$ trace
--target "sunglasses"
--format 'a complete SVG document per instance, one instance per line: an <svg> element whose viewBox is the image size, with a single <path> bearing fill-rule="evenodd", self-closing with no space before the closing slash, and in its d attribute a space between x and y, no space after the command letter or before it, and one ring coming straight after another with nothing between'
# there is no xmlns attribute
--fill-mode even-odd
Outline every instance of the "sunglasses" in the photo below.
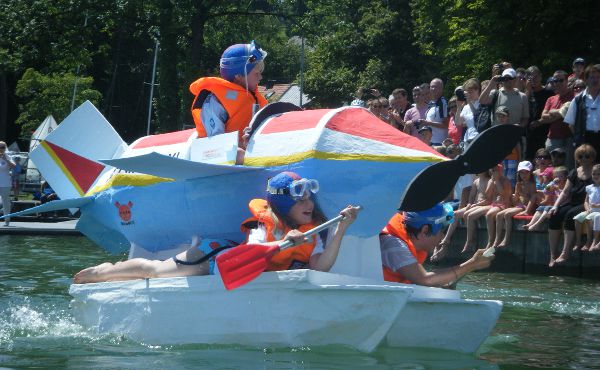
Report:
<svg viewBox="0 0 600 370"><path fill-rule="evenodd" d="M588 154L585 154L577 156L578 161L579 160L584 159L589 159L592 157Z"/></svg>
<svg viewBox="0 0 600 370"><path fill-rule="evenodd" d="M0 146L0 149L6 149L6 146Z"/></svg>
<svg viewBox="0 0 600 370"><path fill-rule="evenodd" d="M372 105L372 108L381 108L384 106L380 105Z"/></svg>
<svg viewBox="0 0 600 370"><path fill-rule="evenodd" d="M550 159L552 158L548 155L544 155L542 156L536 156L536 159L541 159L539 160L546 159Z"/></svg>
<svg viewBox="0 0 600 370"><path fill-rule="evenodd" d="M573 88L578 90L585 89L585 86L577 85L578 86L574 86Z"/></svg>
<svg viewBox="0 0 600 370"><path fill-rule="evenodd" d="M564 79L554 79L550 82L553 83L562 83L566 80Z"/></svg>

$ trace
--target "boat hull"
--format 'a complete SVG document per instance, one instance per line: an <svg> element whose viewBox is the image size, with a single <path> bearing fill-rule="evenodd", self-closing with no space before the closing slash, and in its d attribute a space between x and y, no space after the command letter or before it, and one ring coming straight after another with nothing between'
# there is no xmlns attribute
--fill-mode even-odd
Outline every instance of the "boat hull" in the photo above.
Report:
<svg viewBox="0 0 600 370"><path fill-rule="evenodd" d="M392 287L384 285L340 284L338 275L307 270L266 273L250 284L233 291L225 291L219 276L189 277L112 282L71 286L70 293L73 297L72 308L77 318L85 325L104 333L118 333L140 342L151 344L176 344L189 343L246 345L256 347L296 347L338 344L369 352L376 348L386 335L412 292L411 287Z"/></svg>

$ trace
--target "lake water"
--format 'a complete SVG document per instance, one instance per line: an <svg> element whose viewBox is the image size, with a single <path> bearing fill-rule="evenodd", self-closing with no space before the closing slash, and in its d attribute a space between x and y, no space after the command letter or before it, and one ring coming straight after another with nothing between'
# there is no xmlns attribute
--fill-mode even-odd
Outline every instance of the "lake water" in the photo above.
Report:
<svg viewBox="0 0 600 370"><path fill-rule="evenodd" d="M150 346L128 340L117 335L98 335L89 332L74 320L70 312L68 290L73 273L85 267L108 260L115 261L120 257L110 256L82 237L0 236L0 368L145 369L423 369L485 369L558 368L569 369L600 368L600 282L561 277L492 273L474 273L462 280L458 287L466 298L498 299L504 302L504 308L498 324L476 355L467 355L444 351L380 348L372 354L366 354L338 346L311 348L264 349L223 346L189 345L181 346Z"/></svg>

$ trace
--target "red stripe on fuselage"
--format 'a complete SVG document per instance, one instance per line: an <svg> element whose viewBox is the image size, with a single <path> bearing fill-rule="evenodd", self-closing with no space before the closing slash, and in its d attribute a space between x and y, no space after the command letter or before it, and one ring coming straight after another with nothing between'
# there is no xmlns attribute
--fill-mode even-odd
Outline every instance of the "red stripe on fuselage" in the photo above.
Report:
<svg viewBox="0 0 600 370"><path fill-rule="evenodd" d="M321 109L319 110L313 110L289 112L283 114L268 121L260 133L266 134L295 131L300 130L315 128L323 116L331 110L329 109Z"/></svg>
<svg viewBox="0 0 600 370"><path fill-rule="evenodd" d="M187 130L179 131L162 134L147 136L139 139L132 147L134 149L140 149L150 147L160 146L183 143L187 141L192 134L194 133L195 129L189 129Z"/></svg>
<svg viewBox="0 0 600 370"><path fill-rule="evenodd" d="M417 138L402 132L379 119L367 110L359 108L351 108L342 110L334 115L328 122L325 127L332 130L393 145L400 147L412 149L430 153L441 158L446 158L431 147L427 145Z"/></svg>

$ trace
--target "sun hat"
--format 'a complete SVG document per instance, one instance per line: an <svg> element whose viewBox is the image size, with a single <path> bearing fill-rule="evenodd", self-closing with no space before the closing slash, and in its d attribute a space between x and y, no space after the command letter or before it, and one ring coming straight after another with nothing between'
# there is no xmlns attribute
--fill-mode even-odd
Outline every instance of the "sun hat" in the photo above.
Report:
<svg viewBox="0 0 600 370"><path fill-rule="evenodd" d="M517 171L518 172L522 170L523 170L531 172L533 168L533 166L531 162L529 161L522 161L518 164Z"/></svg>
<svg viewBox="0 0 600 370"><path fill-rule="evenodd" d="M502 71L502 77L509 77L513 79L516 78L516 71L512 68L508 68Z"/></svg>
<svg viewBox="0 0 600 370"><path fill-rule="evenodd" d="M583 65L585 64L585 60L583 58L579 57L577 58L573 61L573 66L577 64L581 64Z"/></svg>

